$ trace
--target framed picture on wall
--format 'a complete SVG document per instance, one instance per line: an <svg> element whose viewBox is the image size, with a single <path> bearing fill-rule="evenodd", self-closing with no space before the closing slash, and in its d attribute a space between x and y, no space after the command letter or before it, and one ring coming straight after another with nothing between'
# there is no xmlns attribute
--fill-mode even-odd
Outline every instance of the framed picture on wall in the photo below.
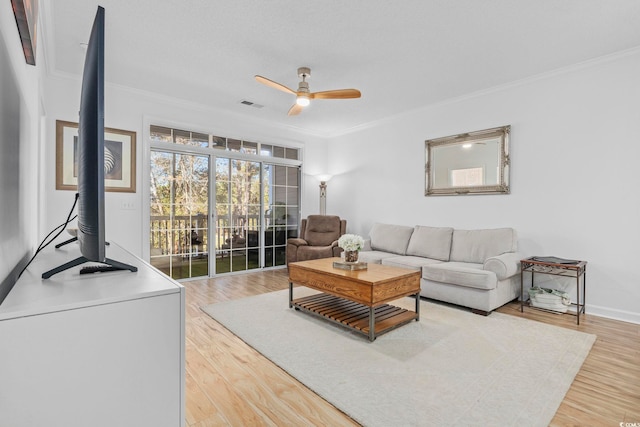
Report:
<svg viewBox="0 0 640 427"><path fill-rule="evenodd" d="M109 128L105 128L105 190L113 192L136 192L136 175L135 170L136 136L135 132ZM78 123L56 120L56 190L77 190L77 159Z"/></svg>
<svg viewBox="0 0 640 427"><path fill-rule="evenodd" d="M11 0L12 7L17 25L26 62L31 65L35 65L36 44L37 36L37 32L38 4L38 0Z"/></svg>

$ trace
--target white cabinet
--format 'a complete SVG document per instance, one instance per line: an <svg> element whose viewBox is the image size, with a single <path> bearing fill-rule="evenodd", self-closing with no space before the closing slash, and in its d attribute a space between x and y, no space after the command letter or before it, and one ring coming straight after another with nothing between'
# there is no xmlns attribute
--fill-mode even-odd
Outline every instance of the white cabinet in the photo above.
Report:
<svg viewBox="0 0 640 427"><path fill-rule="evenodd" d="M59 249L44 251L22 276L0 307L0 426L65 426L172 426L184 426L184 370L185 366L184 327L185 311L184 288L139 259L113 244L107 250L107 257L138 266L138 273L124 271L79 275L79 266L44 280L39 277L43 272L78 256L78 246L74 244Z"/></svg>

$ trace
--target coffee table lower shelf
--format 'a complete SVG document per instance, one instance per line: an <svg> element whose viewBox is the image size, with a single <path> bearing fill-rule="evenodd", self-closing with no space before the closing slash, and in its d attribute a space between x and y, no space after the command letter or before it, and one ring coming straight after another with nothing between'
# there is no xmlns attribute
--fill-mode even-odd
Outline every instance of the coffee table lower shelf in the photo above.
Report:
<svg viewBox="0 0 640 427"><path fill-rule="evenodd" d="M377 336L390 331L413 320L419 320L419 313L388 304L372 307L324 293L322 293L291 300L291 306L295 308L316 316L321 317L359 332L369 337L370 341L374 341ZM371 333L371 323L373 323L373 333Z"/></svg>

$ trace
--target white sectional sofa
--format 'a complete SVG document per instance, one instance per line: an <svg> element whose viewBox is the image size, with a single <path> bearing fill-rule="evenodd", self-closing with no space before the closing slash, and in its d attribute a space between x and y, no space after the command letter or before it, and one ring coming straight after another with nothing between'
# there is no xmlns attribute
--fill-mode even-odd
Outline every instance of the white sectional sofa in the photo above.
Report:
<svg viewBox="0 0 640 427"><path fill-rule="evenodd" d="M375 223L371 230L369 238L365 240L365 248L360 252L359 261L421 270L421 296L471 308L474 312L486 315L493 310L518 297L520 293L520 261L524 257L517 252L517 235L515 230L511 228L464 230L442 227L417 226L413 227Z"/></svg>

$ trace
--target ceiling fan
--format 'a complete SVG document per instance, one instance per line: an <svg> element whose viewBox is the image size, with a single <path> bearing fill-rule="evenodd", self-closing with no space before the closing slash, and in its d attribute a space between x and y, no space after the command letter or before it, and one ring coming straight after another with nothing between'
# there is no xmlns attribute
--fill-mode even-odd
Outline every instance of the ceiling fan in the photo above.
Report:
<svg viewBox="0 0 640 427"><path fill-rule="evenodd" d="M341 99L358 98L362 95L358 89L344 89L315 92L309 92L309 83L305 80L310 77L311 72L309 67L300 67L298 70L298 76L302 79L299 83L297 92L281 84L259 75L254 76L257 81L268 86L288 93L296 95L296 102L288 111L288 116L298 115L304 107L310 104L311 99Z"/></svg>

